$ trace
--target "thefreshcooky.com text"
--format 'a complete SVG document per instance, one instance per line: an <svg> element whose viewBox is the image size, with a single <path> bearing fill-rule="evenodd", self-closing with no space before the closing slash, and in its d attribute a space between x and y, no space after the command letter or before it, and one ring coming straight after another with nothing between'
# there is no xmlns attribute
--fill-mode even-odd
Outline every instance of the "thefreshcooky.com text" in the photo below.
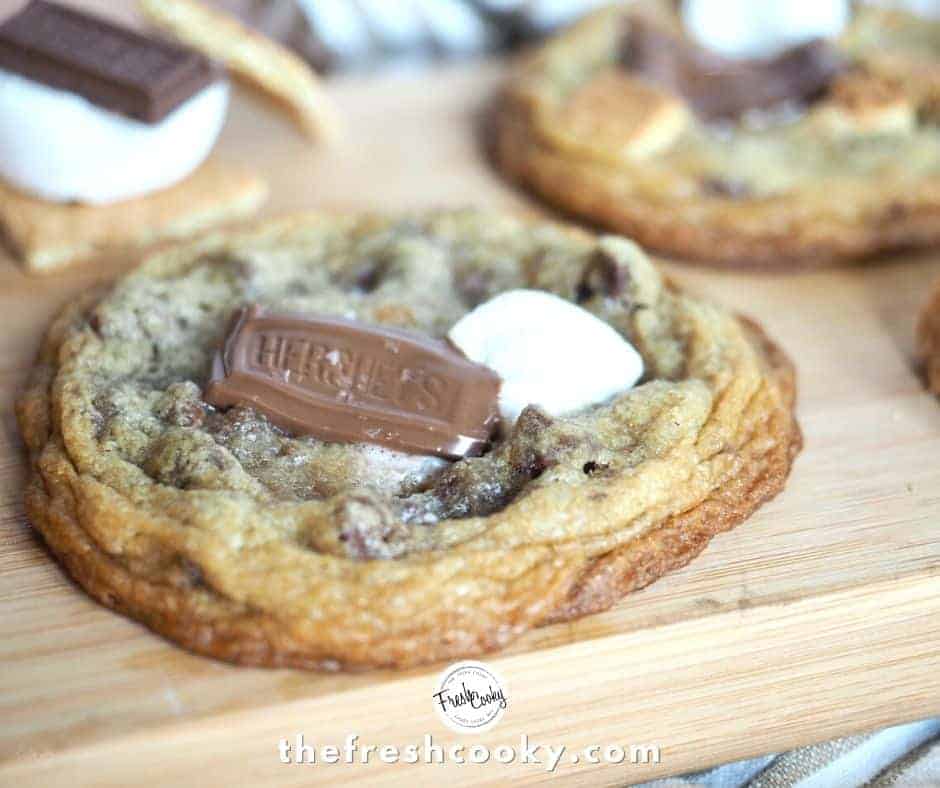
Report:
<svg viewBox="0 0 940 788"><path fill-rule="evenodd" d="M480 744L450 743L443 745L435 744L430 734L425 735L422 743L402 745L377 745L360 743L358 734L348 734L343 745L317 744L306 741L303 733L297 733L293 739L283 738L279 740L277 749L280 762L286 764L330 765L335 764L353 765L374 763L441 764L448 763L482 765L492 762L508 765L517 762L542 768L553 773L565 758L569 764L622 764L639 765L660 763L661 749L656 745L592 745L569 752L565 744L553 745L530 742L527 735L521 735L517 746L508 744L491 747Z"/></svg>

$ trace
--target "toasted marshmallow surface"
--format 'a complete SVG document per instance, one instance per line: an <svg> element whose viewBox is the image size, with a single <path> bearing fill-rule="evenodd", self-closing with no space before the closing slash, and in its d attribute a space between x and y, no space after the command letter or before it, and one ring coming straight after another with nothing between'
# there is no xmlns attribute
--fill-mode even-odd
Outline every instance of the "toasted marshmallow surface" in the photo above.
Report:
<svg viewBox="0 0 940 788"><path fill-rule="evenodd" d="M682 10L684 25L693 38L708 49L730 58L767 58L776 56L788 49L818 38L835 37L843 31L850 18L850 4L848 0L742 0L684 0Z"/></svg>
<svg viewBox="0 0 940 788"><path fill-rule="evenodd" d="M204 161L218 138L228 108L229 88L226 82L216 82L199 92L156 125L139 122L97 107L76 94L55 89L0 69L0 176L21 190L49 201L99 204L117 202L160 190L182 180Z"/></svg>
<svg viewBox="0 0 940 788"><path fill-rule="evenodd" d="M449 332L449 339L472 360L490 367L502 378L499 403L502 419L510 426L528 404L537 404L552 415L561 416L607 400L633 386L643 373L643 361L634 348L614 329L585 310L563 299L543 291L513 290L499 295L465 315Z"/></svg>

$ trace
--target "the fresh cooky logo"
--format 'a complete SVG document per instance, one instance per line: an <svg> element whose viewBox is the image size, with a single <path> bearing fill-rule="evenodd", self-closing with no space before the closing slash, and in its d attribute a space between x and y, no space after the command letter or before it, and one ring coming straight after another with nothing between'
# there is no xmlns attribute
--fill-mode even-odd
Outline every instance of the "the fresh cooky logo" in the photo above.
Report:
<svg viewBox="0 0 940 788"><path fill-rule="evenodd" d="M433 696L434 705L443 722L454 731L465 733L481 732L492 728L501 718L508 705L508 695L505 683L490 669L480 663L466 661L453 664L442 673Z"/></svg>

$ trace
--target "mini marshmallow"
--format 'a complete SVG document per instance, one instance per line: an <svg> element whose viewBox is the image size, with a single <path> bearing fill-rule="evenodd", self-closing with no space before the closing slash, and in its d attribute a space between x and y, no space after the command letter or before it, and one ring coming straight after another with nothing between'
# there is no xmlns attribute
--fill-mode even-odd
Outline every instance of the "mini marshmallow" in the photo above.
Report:
<svg viewBox="0 0 940 788"><path fill-rule="evenodd" d="M818 38L830 38L840 35L848 23L851 11L849 0L783 0L776 2L769 0L683 0L682 19L689 34L703 46L723 56L736 59L759 58L771 58L791 48Z"/></svg>
<svg viewBox="0 0 940 788"><path fill-rule="evenodd" d="M0 69L0 176L21 190L49 201L100 204L118 202L165 188L185 178L205 160L214 145L224 124L230 90L224 81L211 84L185 102L159 123L152 126L97 107L77 94L55 89Z"/></svg>
<svg viewBox="0 0 940 788"><path fill-rule="evenodd" d="M504 293L477 307L454 325L447 336L469 359L492 368L502 379L499 401L500 412L506 426L510 426L528 404L537 404L552 415L562 416L605 401L633 386L643 373L643 361L634 348L612 327L578 306L549 293L532 290L512 290Z"/></svg>

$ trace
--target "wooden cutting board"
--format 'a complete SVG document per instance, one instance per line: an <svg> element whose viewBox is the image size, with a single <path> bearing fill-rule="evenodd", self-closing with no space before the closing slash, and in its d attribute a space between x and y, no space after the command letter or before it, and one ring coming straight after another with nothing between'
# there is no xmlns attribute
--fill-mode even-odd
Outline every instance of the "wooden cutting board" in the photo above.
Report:
<svg viewBox="0 0 940 788"><path fill-rule="evenodd" d="M800 377L800 416L807 442L786 491L740 528L716 539L700 559L603 614L529 634L506 652L486 659L509 683L510 708L497 728L478 737L462 737L441 726L431 705L438 666L406 672L341 675L241 669L190 655L87 599L51 560L26 523L20 499L26 470L11 410L47 321L60 305L131 262L102 262L50 279L28 279L6 260L0 264L0 785L180 785L193 783L307 785L316 781L347 782L366 774L378 783L445 779L453 785L545 780L545 767L519 764L441 770L441 766L280 765L277 740L303 732L307 742L340 744L352 732L365 744L450 743L518 744L520 736L573 751L594 744L659 745L660 765L573 765L567 755L557 771L574 785L622 784L940 713L940 404L923 391L912 361L914 318L931 282L940 275L940 256L925 256L809 275L756 277L669 266L683 284L760 319L798 362ZM273 189L272 214L306 208L392 210L473 204L492 209L531 210L534 204L505 185L487 165L477 137L481 112L502 74L499 66L473 66L422 76L346 79L330 86L348 120L345 140L329 152L309 146L264 102L238 95L219 155L253 163L270 177Z"/></svg>

